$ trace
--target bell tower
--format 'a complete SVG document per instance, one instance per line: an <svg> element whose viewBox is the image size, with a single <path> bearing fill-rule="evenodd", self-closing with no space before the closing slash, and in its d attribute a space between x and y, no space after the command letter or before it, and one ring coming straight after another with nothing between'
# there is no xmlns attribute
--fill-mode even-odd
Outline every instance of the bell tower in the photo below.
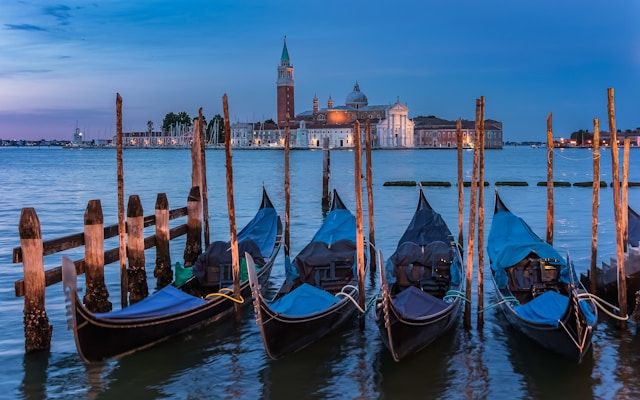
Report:
<svg viewBox="0 0 640 400"><path fill-rule="evenodd" d="M280 64L277 69L278 73L277 84L277 123L281 125L284 124L287 114L291 120L295 117L294 98L294 86L293 73L294 69L290 61L286 40L286 36L285 35Z"/></svg>

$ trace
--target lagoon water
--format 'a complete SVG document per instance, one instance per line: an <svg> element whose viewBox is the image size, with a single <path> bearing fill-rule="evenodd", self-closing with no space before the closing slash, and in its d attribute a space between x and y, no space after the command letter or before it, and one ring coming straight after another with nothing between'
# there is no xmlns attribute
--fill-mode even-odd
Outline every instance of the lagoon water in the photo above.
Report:
<svg viewBox="0 0 640 400"><path fill-rule="evenodd" d="M25 356L22 319L23 299L14 297L14 281L22 276L21 265L11 264L11 249L19 244L17 226L21 207L35 207L40 218L44 240L81 231L86 201L101 198L107 225L116 222L115 150L40 148L1 148L0 153L0 341L0 398L96 398L103 399L188 398L291 399L360 398L410 399L415 398L613 398L640 398L640 339L634 327L623 333L603 319L593 339L593 351L580 366L547 352L515 334L495 308L486 312L484 332L465 332L460 325L430 347L400 363L394 362L382 343L370 312L363 333L353 324L301 352L277 361L267 359L254 319L252 307L246 307L240 322L232 320L171 339L160 345L120 359L86 366L77 355L71 332L67 332L61 283L47 288L46 305L53 328L51 351ZM457 235L456 151L443 150L374 151L374 186L377 245L389 257L411 217L417 201L417 188L381 186L386 180L444 180L454 182L451 188L426 188L427 198ZM486 152L486 178L491 184L486 191L487 222L485 232L489 232L495 180L526 180L530 187L500 187L505 203L543 238L546 218L546 188L534 185L546 179L546 149L509 148ZM125 195L140 194L146 214L152 214L157 192L167 192L171 208L184 206L190 185L191 160L189 150L125 150ZM236 212L239 228L250 220L258 207L262 184L267 188L277 209L283 214L282 151L235 151L234 156ZM293 151L291 155L292 177L291 253L295 256L310 239L321 222L322 153L318 151ZM579 273L589 267L591 227L591 188L555 188L555 243L562 253L569 252ZM223 151L209 150L207 156L212 240L227 240L229 234L226 207ZM566 149L555 151L555 180L591 181L592 165L590 150ZM334 151L331 155L331 186L336 188L349 208L354 208L353 151ZM599 240L599 261L608 260L615 252L611 188L601 189ZM119 307L119 269L117 263L106 266L106 279L114 307ZM273 294L284 278L282 251L271 275L269 291ZM640 151L632 149L630 181L640 181ZM602 149L602 179L610 182L611 168L609 149ZM172 261L181 261L185 237L171 242ZM640 188L630 188L630 205L640 209ZM152 284L155 251L147 250L147 269ZM46 268L60 265L61 254L45 257ZM465 179L471 177L471 151L465 151ZM491 281L485 284L486 304L494 301ZM377 279L367 283L369 298L377 293ZM82 257L83 248L63 253L76 258ZM117 239L108 241L107 248L117 247Z"/></svg>

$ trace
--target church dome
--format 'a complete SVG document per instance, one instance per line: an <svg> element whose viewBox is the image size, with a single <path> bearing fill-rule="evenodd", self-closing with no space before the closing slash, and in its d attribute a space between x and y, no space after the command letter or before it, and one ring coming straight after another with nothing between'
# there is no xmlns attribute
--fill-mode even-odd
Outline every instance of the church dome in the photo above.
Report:
<svg viewBox="0 0 640 400"><path fill-rule="evenodd" d="M358 108L364 107L368 105L368 101L367 97L364 93L360 91L360 87L357 81L354 86L353 91L347 95L345 105L349 107Z"/></svg>

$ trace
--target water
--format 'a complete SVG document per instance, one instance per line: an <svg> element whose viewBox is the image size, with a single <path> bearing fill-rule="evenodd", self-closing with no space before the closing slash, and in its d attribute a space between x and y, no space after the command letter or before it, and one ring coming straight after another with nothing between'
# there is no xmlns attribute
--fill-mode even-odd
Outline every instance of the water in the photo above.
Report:
<svg viewBox="0 0 640 400"><path fill-rule="evenodd" d="M636 378L640 367L640 340L634 328L624 333L603 322L594 337L593 353L579 367L545 351L514 333L494 309L486 313L484 331L465 333L460 326L422 352L398 364L387 354L370 314L363 333L354 324L297 354L275 362L266 358L250 306L245 309L241 322L232 321L172 339L161 345L118 360L86 366L77 355L71 333L66 330L61 284L47 287L47 309L54 328L51 353L25 356L22 321L22 299L15 298L13 282L21 277L21 267L11 263L11 249L19 244L17 226L21 207L36 207L45 239L82 231L83 212L89 199L101 198L107 224L116 222L115 152L111 150L69 150L49 148L4 148L0 150L0 308L0 365L4 374L0 382L0 397L32 399L74 397L109 398L318 398L563 398L637 398L640 394L640 381ZM416 188L382 187L386 180L456 180L456 151L378 151L374 153L374 179L377 243L388 257L412 216L417 200ZM534 186L500 188L501 196L513 211L525 219L541 237L545 233L546 189L534 183L546 180L546 149L508 148L486 153L487 211L493 208L493 183L497 180L525 180ZM185 150L126 150L125 155L125 194L140 194L147 215L152 213L157 192L167 192L171 209L185 205L190 182L190 152ZM282 153L278 151L235 151L234 156L236 212L240 228L252 218L259 204L261 185L265 184L277 208L283 213ZM310 240L321 221L322 152L316 151L295 151L291 153L292 177L292 254L296 254ZM556 188L555 244L562 252L569 251L579 272L588 268L590 254L591 192L589 188ZM207 158L212 239L225 241L228 235L224 178L224 154L220 151L207 151ZM584 181L591 180L591 154L587 149L556 150L555 180ZM354 208L353 152L333 151L331 185L337 188L348 207ZM599 260L607 260L615 251L611 188L601 189ZM457 234L457 189L453 188L426 188L427 198ZM119 303L118 263L105 267L111 302ZM270 289L273 294L284 278L282 252L273 270ZM640 152L634 149L631 155L631 181L640 181ZM171 242L173 262L181 259L185 237ZM610 154L603 150L602 161L603 180L610 181ZM640 189L630 189L630 205L640 208ZM61 254L45 257L46 268L60 265ZM146 252L150 283L155 253L152 249ZM465 177L471 177L471 151L465 152ZM491 282L486 282L486 303L493 301ZM79 259L83 248L63 253ZM117 239L108 241L107 248L117 247ZM376 294L376 287L368 287L368 297ZM487 234L491 221L491 212L487 212Z"/></svg>

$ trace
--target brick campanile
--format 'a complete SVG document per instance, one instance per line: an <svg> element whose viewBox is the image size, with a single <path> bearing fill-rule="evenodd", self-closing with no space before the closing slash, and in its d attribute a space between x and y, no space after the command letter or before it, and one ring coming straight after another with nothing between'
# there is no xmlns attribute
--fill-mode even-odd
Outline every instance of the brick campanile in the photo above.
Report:
<svg viewBox="0 0 640 400"><path fill-rule="evenodd" d="M290 62L290 59L285 38L280 63L278 67L277 90L277 123L281 125L284 124L287 113L289 114L289 118L292 119L295 117L294 85L293 74L294 69Z"/></svg>

